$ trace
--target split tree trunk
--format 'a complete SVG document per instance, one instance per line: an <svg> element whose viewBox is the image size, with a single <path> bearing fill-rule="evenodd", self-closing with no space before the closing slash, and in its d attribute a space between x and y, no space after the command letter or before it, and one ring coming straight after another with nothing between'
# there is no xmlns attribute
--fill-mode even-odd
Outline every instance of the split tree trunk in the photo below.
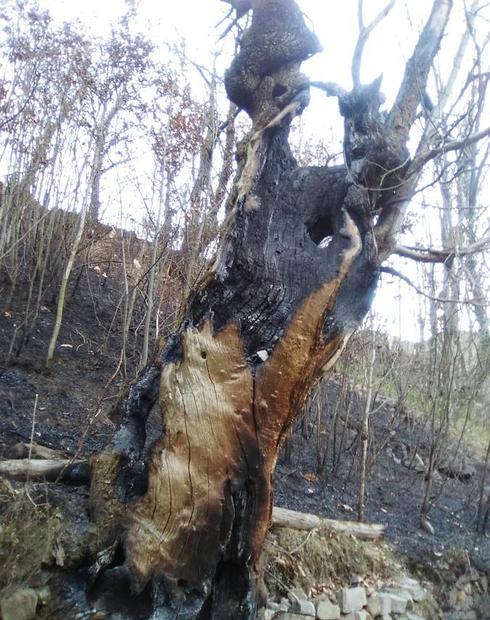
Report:
<svg viewBox="0 0 490 620"><path fill-rule="evenodd" d="M346 166L299 168L290 151L288 137L290 122L308 103L308 81L299 71L300 63L319 50L316 38L307 28L295 0L252 0L253 23L243 36L240 51L224 78L229 98L248 113L254 123L251 132L239 147L239 165L216 262L189 298L182 326L168 341L157 362L145 369L122 407L119 427L109 450L92 458L91 516L97 526L99 555L90 569L77 575L76 586L63 580L59 590L60 610L65 606L65 617L90 618L94 609L110 618L253 619L261 602L259 559L272 511L272 478L282 440L315 384L335 362L350 335L368 310L378 278L380 259L389 254L392 232L386 221L396 221L401 201L372 188L401 182L407 154L405 145L416 108L411 98L405 116L403 106L387 120L379 114L379 83L348 93L338 90L346 131ZM146 417L159 396L165 433L151 448L149 459L144 459ZM414 87L419 94L430 66L426 36L423 62L414 64L419 72ZM380 239L384 244L379 253L372 221L382 208L389 210L380 221ZM440 36L432 27L432 53L436 51Z"/></svg>

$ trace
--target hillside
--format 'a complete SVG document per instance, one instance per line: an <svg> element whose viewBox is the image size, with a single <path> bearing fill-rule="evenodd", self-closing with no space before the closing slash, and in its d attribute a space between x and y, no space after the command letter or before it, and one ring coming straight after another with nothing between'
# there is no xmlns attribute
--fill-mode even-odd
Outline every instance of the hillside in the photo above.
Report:
<svg viewBox="0 0 490 620"><path fill-rule="evenodd" d="M35 327L18 356L11 355L9 363L0 369L0 457L5 458L20 456L19 444L33 441L70 456L87 456L107 445L115 427L110 418L111 411L127 381L122 378L120 370L121 330L111 326L121 289L117 274L105 276L96 270L88 269L74 288L68 303L54 363L46 371L44 359L54 320L55 307L47 301L43 304ZM450 465L436 473L433 493L438 499L430 513L430 527L421 525L420 508L430 447L427 441L425 422L420 413L405 410L400 414L396 400L378 394L372 419L370 457L376 456L369 471L365 514L367 521L386 525L386 538L403 563L416 573L438 581L445 565L464 552L471 565L486 572L490 571L490 540L488 535L476 534L474 528L483 464L466 446L458 446ZM337 372L322 386L322 409L312 405L297 425L284 448L276 471L275 505L340 519L355 519L359 485L359 437L360 418L365 405L365 394L359 386L345 382L345 376ZM16 326L22 324L25 299L18 295L0 313L0 353L5 360ZM159 412L153 411L149 442L160 433ZM324 438L334 435L331 412L335 412L335 453L324 453L333 447ZM82 497L73 489L72 498ZM132 343L139 345L137 333ZM319 454L324 462L319 468ZM128 369L134 373L134 362Z"/></svg>

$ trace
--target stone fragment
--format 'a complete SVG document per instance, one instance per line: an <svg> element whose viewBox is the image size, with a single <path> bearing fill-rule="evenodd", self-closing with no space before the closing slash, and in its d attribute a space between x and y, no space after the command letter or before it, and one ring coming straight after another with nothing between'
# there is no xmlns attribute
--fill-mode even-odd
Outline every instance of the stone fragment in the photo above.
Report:
<svg viewBox="0 0 490 620"><path fill-rule="evenodd" d="M400 598L404 599L406 601L406 605L405 609L410 611L413 607L413 600L409 591L403 588L398 588L396 589L390 589L390 593L394 594ZM392 611L396 611L392 607Z"/></svg>
<svg viewBox="0 0 490 620"><path fill-rule="evenodd" d="M376 593L368 597L367 604L367 608L369 612L373 617L382 616L388 616L391 612L391 599L389 594L384 592Z"/></svg>
<svg viewBox="0 0 490 620"><path fill-rule="evenodd" d="M353 588L344 588L337 592L337 600L341 609L342 613L346 614L361 610L365 606L367 602L365 590L363 587L357 587Z"/></svg>
<svg viewBox="0 0 490 620"><path fill-rule="evenodd" d="M379 594L375 593L367 597L367 609L372 616L375 617L382 615L381 604Z"/></svg>
<svg viewBox="0 0 490 620"><path fill-rule="evenodd" d="M259 359L263 362L267 361L267 360L269 356L268 352L265 350L258 350L256 354Z"/></svg>
<svg viewBox="0 0 490 620"><path fill-rule="evenodd" d="M396 594L392 592L382 593L388 597L390 601L391 613L402 614L406 611L407 605L407 599Z"/></svg>
<svg viewBox="0 0 490 620"><path fill-rule="evenodd" d="M308 600L308 598L307 594L303 590L299 588L296 588L288 592L288 598L291 603L292 603L299 600Z"/></svg>
<svg viewBox="0 0 490 620"><path fill-rule="evenodd" d="M316 613L315 606L312 601L305 598L306 599L299 599L295 600L291 603L289 611L295 613L308 617L313 617L314 619Z"/></svg>
<svg viewBox="0 0 490 620"><path fill-rule="evenodd" d="M404 578L400 580L399 585L402 589L408 591L411 597L414 602L421 602L427 598L427 593L425 590L417 580L408 577L404 577Z"/></svg>
<svg viewBox="0 0 490 620"><path fill-rule="evenodd" d="M268 601L267 606L267 608L275 612L282 611L288 611L289 609L289 602L288 600L283 598L280 603L279 603L272 601Z"/></svg>
<svg viewBox="0 0 490 620"><path fill-rule="evenodd" d="M269 608L263 608L258 611L257 618L257 620L272 620L274 617L276 613L277 612Z"/></svg>
<svg viewBox="0 0 490 620"><path fill-rule="evenodd" d="M354 612L344 615L341 616L342 620L372 620L372 616L366 611L365 610L362 610Z"/></svg>
<svg viewBox="0 0 490 620"><path fill-rule="evenodd" d="M316 612L316 616L318 620L339 620L341 616L340 611L340 606L333 604L330 600L320 600L317 604Z"/></svg>
<svg viewBox="0 0 490 620"><path fill-rule="evenodd" d="M0 613L3 620L34 620L36 616L36 610L38 599L36 592L30 588L21 588L8 595L4 596L0 601Z"/></svg>

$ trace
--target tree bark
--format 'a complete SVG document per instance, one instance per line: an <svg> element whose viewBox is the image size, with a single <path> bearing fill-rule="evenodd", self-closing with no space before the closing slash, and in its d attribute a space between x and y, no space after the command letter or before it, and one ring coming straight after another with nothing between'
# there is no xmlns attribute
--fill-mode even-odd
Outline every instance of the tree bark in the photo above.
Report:
<svg viewBox="0 0 490 620"><path fill-rule="evenodd" d="M403 116L403 97L397 100L397 112L386 120L380 113L379 82L340 95L340 108L346 124L346 166L298 168L288 144L289 123L308 103L308 81L299 71L301 63L320 48L294 0L251 0L252 24L243 36L240 50L224 79L230 100L251 115L252 131L238 147L238 168L216 261L190 295L181 327L167 342L157 361L145 368L121 407L119 427L109 448L91 459L91 517L97 528L99 556L90 569L78 576L76 587L61 580L59 600L66 617L89 618L94 609L110 618L252 619L263 602L259 559L272 513L272 479L279 449L289 428L315 384L330 369L371 304L381 259L374 233L373 220L385 203L381 200L383 184L400 180L407 154L401 126L414 121L413 89L419 93L428 73L426 36L423 48L426 72L418 75L411 91L404 81L408 112ZM162 411L164 432L144 459L146 418L158 397ZM444 28L432 29L434 55ZM383 219L383 239L391 238L387 217Z"/></svg>

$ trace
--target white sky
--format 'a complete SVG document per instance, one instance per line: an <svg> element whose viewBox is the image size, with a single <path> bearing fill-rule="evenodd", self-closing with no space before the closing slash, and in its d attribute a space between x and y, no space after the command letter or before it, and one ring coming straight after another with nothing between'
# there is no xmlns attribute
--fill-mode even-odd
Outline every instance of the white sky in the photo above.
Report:
<svg viewBox="0 0 490 620"><path fill-rule="evenodd" d="M229 42L219 41L219 36L226 27L226 23L216 29L216 25L228 11L228 5L218 0L194 0L176 1L136 0L141 30L157 44L185 39L188 54L203 65L210 64L211 54L218 47L228 48ZM387 95L387 106L395 95L405 63L410 55L420 29L426 18L432 4L427 0L399 0L391 13L373 33L365 49L361 78L363 82L369 82L383 72L382 91ZM304 70L312 79L337 82L345 88L350 88L350 63L357 35L357 0L299 0L299 4L309 19L324 48L323 52L304 65ZM384 282L377 295L374 305L375 314L388 332L405 340L418 340L420 332L417 317L420 300L404 283L395 282L390 284ZM48 8L55 19L72 21L78 19L92 32L103 36L126 10L125 0L38 0L41 7ZM322 93L313 93L312 102L303 122L307 133L314 135L334 136L333 152L338 151L341 138L341 124L336 101L326 99ZM464 4L462 0L455 0L455 7L445 43L447 50L454 49L466 27L462 11ZM386 4L388 0L365 0L365 23L369 22ZM443 73L450 70L452 57L450 53L442 57L448 62L440 68ZM411 278L414 274L414 268L404 266L404 270ZM225 53L220 70L224 70L229 61Z"/></svg>

